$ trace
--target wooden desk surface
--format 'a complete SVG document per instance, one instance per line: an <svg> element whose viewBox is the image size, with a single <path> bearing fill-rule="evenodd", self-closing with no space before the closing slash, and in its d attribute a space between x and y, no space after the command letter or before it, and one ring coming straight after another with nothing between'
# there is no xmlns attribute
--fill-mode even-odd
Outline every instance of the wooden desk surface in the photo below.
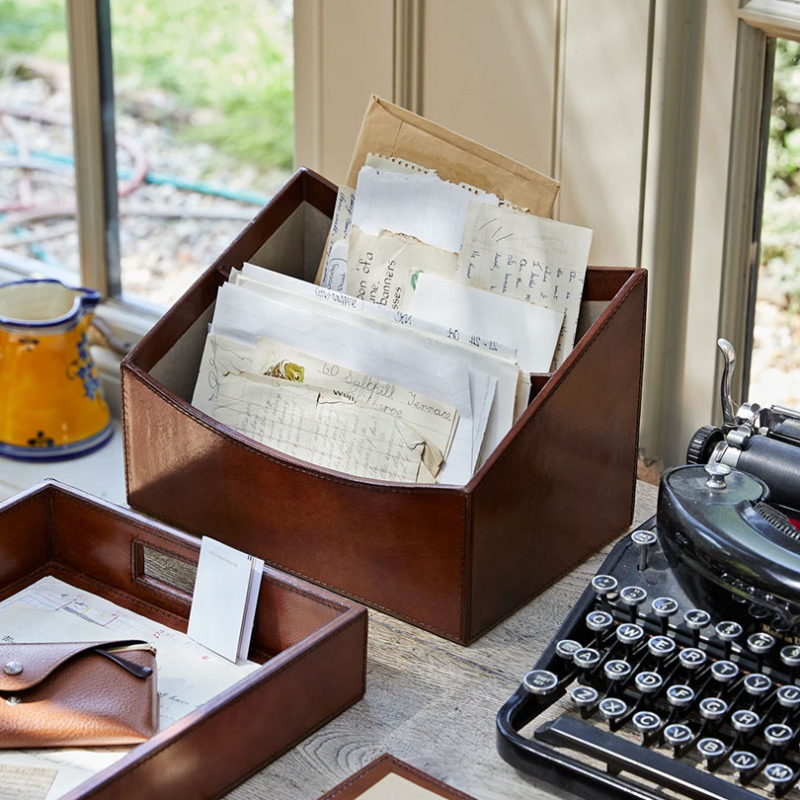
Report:
<svg viewBox="0 0 800 800"><path fill-rule="evenodd" d="M367 691L364 699L227 796L233 800L314 800L382 753L389 752L480 800L537 800L563 796L524 778L501 759L495 748L495 715L554 634L608 552L608 546L467 649L370 609ZM657 487L638 483L634 527L655 514Z"/></svg>

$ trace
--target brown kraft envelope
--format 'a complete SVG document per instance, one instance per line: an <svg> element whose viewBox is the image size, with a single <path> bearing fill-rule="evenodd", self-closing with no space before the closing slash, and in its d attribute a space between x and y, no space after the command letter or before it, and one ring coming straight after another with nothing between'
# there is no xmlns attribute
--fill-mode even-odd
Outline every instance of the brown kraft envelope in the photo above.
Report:
<svg viewBox="0 0 800 800"><path fill-rule="evenodd" d="M541 217L551 217L560 184L551 178L452 131L376 96L372 95L366 111L349 169L345 185L353 188L357 186L358 174L370 153L406 160L436 171L441 179L457 184L465 183L496 195L500 198ZM324 258L315 282L320 283Z"/></svg>

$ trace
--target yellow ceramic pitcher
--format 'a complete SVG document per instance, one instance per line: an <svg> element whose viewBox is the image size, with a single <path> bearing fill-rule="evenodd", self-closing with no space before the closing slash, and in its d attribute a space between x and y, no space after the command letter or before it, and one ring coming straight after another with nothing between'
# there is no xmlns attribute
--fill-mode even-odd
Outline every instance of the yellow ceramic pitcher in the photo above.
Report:
<svg viewBox="0 0 800 800"><path fill-rule="evenodd" d="M109 409L102 396L98 373L90 353L87 334L99 296L95 291L79 288L73 290L55 279L17 281L0 285L0 455L27 460L55 460L74 457L98 448L110 438L112 432Z"/></svg>

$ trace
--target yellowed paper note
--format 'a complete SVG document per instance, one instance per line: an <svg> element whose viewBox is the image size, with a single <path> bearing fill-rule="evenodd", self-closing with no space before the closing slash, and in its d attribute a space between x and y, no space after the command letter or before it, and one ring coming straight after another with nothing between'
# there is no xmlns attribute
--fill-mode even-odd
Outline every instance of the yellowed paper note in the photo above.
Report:
<svg viewBox="0 0 800 800"><path fill-rule="evenodd" d="M458 263L457 279L470 285L520 299L564 313L564 321L554 361L558 367L573 348L592 237L592 230L505 208L491 208L473 202L468 211Z"/></svg>
<svg viewBox="0 0 800 800"><path fill-rule="evenodd" d="M417 482L426 449L425 438L406 424L357 403L352 395L332 390L322 390L277 378L240 375L229 375L222 378L213 413L215 419L262 443L305 461L352 475L390 481Z"/></svg>
<svg viewBox="0 0 800 800"><path fill-rule="evenodd" d="M412 782L406 778L391 772L360 795L358 800L441 800L441 795Z"/></svg>
<svg viewBox="0 0 800 800"><path fill-rule="evenodd" d="M356 298L387 307L393 311L408 312L411 307L411 300L419 276L424 273L430 273L443 278L453 280L456 274L458 257L456 253L444 251L426 244L411 236L383 231L377 236L367 234L357 226L352 229L349 245L347 268L346 293Z"/></svg>
<svg viewBox="0 0 800 800"><path fill-rule="evenodd" d="M0 800L42 800L46 798L53 781L57 774L57 770L46 768L19 766L0 764Z"/></svg>

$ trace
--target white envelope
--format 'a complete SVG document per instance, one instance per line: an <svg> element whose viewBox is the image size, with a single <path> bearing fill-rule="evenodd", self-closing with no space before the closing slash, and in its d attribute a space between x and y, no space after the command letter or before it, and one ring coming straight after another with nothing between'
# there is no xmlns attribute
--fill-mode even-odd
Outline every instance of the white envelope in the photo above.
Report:
<svg viewBox="0 0 800 800"><path fill-rule="evenodd" d="M507 342L516 348L520 369L530 373L549 373L565 313L517 299L441 278L431 273L423 272L418 276L416 289L411 296L411 310L414 314L454 329L469 329L482 337Z"/></svg>

